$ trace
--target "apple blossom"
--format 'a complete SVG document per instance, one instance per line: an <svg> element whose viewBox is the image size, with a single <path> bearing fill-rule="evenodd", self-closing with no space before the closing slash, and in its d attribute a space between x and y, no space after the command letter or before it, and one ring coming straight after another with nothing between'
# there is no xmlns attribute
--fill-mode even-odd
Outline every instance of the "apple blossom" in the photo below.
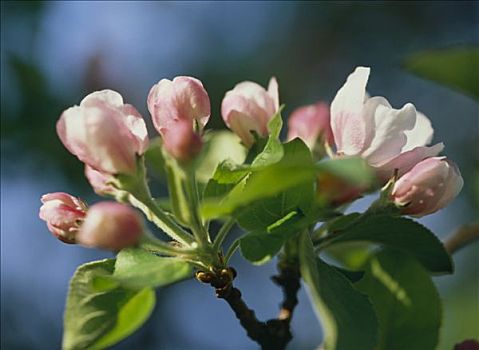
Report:
<svg viewBox="0 0 479 350"><path fill-rule="evenodd" d="M268 91L255 82L245 81L238 84L231 90L227 92L222 102L221 110L222 116L227 126L240 137L243 143L249 148L254 142L254 138L251 132L256 132L259 136L264 137L268 135L268 121L279 111L279 102L278 83L274 77L269 80Z"/></svg>
<svg viewBox="0 0 479 350"><path fill-rule="evenodd" d="M39 217L47 223L48 228L55 237L66 243L75 243L81 222L82 222L86 214L87 208L86 204L78 198L72 196L66 193L60 192L44 194L41 198L42 205L39 212Z"/></svg>
<svg viewBox="0 0 479 350"><path fill-rule="evenodd" d="M288 120L288 140L291 140L297 137L301 138L306 143L310 149L313 149L319 137L321 141L330 144L334 142L330 124L330 117L329 104L322 102L317 102L319 103L300 107L294 110Z"/></svg>
<svg viewBox="0 0 479 350"><path fill-rule="evenodd" d="M463 180L457 166L451 161L443 157L433 157L424 160L415 165L410 171L405 174L395 183L391 195L394 203L400 207L403 214L411 215L419 217L433 213L444 207L455 198L462 188L463 184Z"/></svg>
<svg viewBox="0 0 479 350"><path fill-rule="evenodd" d="M90 207L82 225L77 235L77 242L85 246L117 251L137 244L143 232L143 223L141 217L130 207L126 205L114 202L100 202Z"/></svg>
<svg viewBox="0 0 479 350"><path fill-rule="evenodd" d="M85 175L87 179L92 187L95 193L99 195L113 195L116 191L115 187L110 183L112 179L111 175L98 171L87 165L85 167Z"/></svg>
<svg viewBox="0 0 479 350"><path fill-rule="evenodd" d="M169 125L169 128L163 130L162 135L165 148L169 154L170 154L176 159L180 161L186 162L192 159L201 151L202 145L202 140L199 134L196 133L193 129L190 122L186 120L181 119Z"/></svg>
<svg viewBox="0 0 479 350"><path fill-rule="evenodd" d="M210 102L209 97L201 81L192 77L180 76L173 79L174 80L163 79L151 88L147 99L148 109L152 117L153 123L158 132L162 134L164 129L169 129L171 124L181 119L189 121L193 128L194 120L201 131L208 121L210 116Z"/></svg>
<svg viewBox="0 0 479 350"><path fill-rule="evenodd" d="M331 105L331 126L336 146L336 152L339 156L343 155L360 156L367 160L370 165L377 169L379 178L384 182L393 175L395 168L401 176L422 159L435 156L444 149L442 142L431 147L425 147L432 140L433 130L427 117L417 112L413 104L407 103L400 109L394 109L384 97L367 97L366 90L370 69L365 67L357 67L337 93Z"/></svg>
<svg viewBox="0 0 479 350"><path fill-rule="evenodd" d="M118 93L111 90L102 90L90 94L83 99L79 106L72 107L63 112L57 124L57 132L62 142L68 150L89 166L99 171L111 174L126 173L134 173L136 168L136 156L144 153L148 146L148 137L145 123L142 117L133 106L123 103L123 97Z"/></svg>

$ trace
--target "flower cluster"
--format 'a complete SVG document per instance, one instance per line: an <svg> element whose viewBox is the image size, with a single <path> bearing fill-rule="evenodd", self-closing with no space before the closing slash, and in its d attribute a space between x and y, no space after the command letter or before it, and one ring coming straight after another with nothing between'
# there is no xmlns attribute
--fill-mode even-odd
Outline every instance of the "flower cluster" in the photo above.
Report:
<svg viewBox="0 0 479 350"><path fill-rule="evenodd" d="M374 170L381 185L394 181L388 199L406 215L421 216L432 213L446 206L459 192L463 183L459 170L452 161L438 155L444 148L442 142L429 147L434 132L429 119L409 103L398 109L393 108L384 97L369 97L365 89L371 69L359 66L347 79L336 95L330 106L323 101L294 110L289 119L288 139L301 138L317 158L327 154L332 158L361 156ZM89 94L79 104L64 111L57 124L57 133L65 147L85 164L85 174L96 193L119 198L118 194L128 190L120 180L126 178L138 182L138 177L145 177L142 160L150 144L145 121L135 107L124 103L122 96L115 91L104 90ZM43 205L40 210L40 218L46 221L50 231L61 241L114 250L118 250L138 243L144 231L142 220L134 210L125 204L102 202L88 208L81 200L65 193L52 193L42 197ZM188 166L201 152L204 141L204 129L210 117L211 111L209 96L200 80L180 75L172 80L163 79L151 88L147 102L154 126L161 137L164 153L182 167ZM267 89L253 82L242 82L226 93L221 106L221 114L226 125L238 136L245 147L249 148L260 139L269 137L268 123L280 111L278 85L276 78L271 78ZM316 179L331 205L339 205L353 200L369 189L344 187L339 181L323 176ZM175 232L175 226L166 214L162 219L167 231Z"/></svg>

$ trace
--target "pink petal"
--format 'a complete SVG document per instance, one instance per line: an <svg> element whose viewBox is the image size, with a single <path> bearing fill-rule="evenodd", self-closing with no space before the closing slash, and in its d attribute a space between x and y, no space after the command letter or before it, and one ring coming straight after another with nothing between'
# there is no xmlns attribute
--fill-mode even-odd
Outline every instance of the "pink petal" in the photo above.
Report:
<svg viewBox="0 0 479 350"><path fill-rule="evenodd" d="M398 175L401 176L407 172L411 169L418 163L424 159L437 156L444 148L444 143L439 143L435 145L428 147L417 147L412 150L402 153L388 162L376 168L377 174L379 178L382 182L388 181L394 174L394 170L398 168Z"/></svg>

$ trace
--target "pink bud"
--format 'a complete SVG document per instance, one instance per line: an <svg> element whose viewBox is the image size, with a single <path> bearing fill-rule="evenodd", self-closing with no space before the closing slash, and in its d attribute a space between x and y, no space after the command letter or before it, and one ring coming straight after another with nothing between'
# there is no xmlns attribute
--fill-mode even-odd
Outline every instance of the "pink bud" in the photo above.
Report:
<svg viewBox="0 0 479 350"><path fill-rule="evenodd" d="M395 184L392 193L392 198L396 205L402 207L402 213L419 217L433 213L444 207L455 198L460 191L463 185L463 180L458 168L452 161L448 160L444 157L432 157L424 160L415 165L412 169L400 178Z"/></svg>
<svg viewBox="0 0 479 350"><path fill-rule="evenodd" d="M313 149L319 137L321 137L322 141L333 145L333 137L330 122L330 117L329 104L322 102L318 102L318 103L301 107L293 111L288 121L288 140L291 140L297 137L301 138L306 143L310 149Z"/></svg>
<svg viewBox="0 0 479 350"><path fill-rule="evenodd" d="M274 77L270 79L268 90L266 90L261 86L254 82L246 81L238 84L231 90L227 92L222 102L221 113L226 125L239 136L244 144L249 148L254 142L254 138L251 132L253 131L263 137L268 136L268 130L267 126L269 121L279 110L279 103L278 84Z"/></svg>
<svg viewBox="0 0 479 350"><path fill-rule="evenodd" d="M170 124L168 129L161 129L161 133L165 148L173 157L180 161L185 162L192 160L201 150L202 146L202 139L193 129L191 121L181 119Z"/></svg>
<svg viewBox="0 0 479 350"><path fill-rule="evenodd" d="M75 243L77 234L81 223L85 217L87 208L86 204L79 199L63 192L44 194L41 199L42 205L39 212L39 217L43 220L47 222L48 229L52 232L52 234L60 240L66 243Z"/></svg>
<svg viewBox="0 0 479 350"><path fill-rule="evenodd" d="M85 246L117 251L130 246L136 245L143 232L143 225L141 217L131 208L125 205L114 202L100 202L90 207L89 211L77 236L77 242Z"/></svg>
<svg viewBox="0 0 479 350"><path fill-rule="evenodd" d="M126 173L133 173L136 169L136 155L142 155L148 147L148 137L145 123L142 117L133 106L123 103L123 98L116 92L109 89L92 93L85 97L78 106L72 107L63 112L57 124L57 132L62 142L68 150L89 166L99 171L111 174Z"/></svg>
<svg viewBox="0 0 479 350"><path fill-rule="evenodd" d="M151 88L147 102L149 111L152 117L155 128L160 132L164 129L169 129L170 124L182 119L190 121L191 125L195 119L200 130L205 126L209 119L210 115L210 102L209 97L200 80L190 77L184 76L180 76L175 78L171 81L167 79L163 79Z"/></svg>
<svg viewBox="0 0 479 350"><path fill-rule="evenodd" d="M112 186L110 182L112 181L112 176L108 174L103 173L96 170L87 165L85 167L85 175L90 184L98 195L113 195L116 191L115 187Z"/></svg>

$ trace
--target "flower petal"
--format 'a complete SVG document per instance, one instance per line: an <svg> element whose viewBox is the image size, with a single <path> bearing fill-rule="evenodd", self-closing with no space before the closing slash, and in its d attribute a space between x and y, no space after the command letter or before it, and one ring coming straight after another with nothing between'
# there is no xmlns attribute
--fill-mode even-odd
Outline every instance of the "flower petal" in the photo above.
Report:
<svg viewBox="0 0 479 350"><path fill-rule="evenodd" d="M435 145L428 147L417 147L409 151L403 153L377 168L376 167L377 174L380 180L384 182L388 181L394 174L395 169L398 169L398 173L399 177L400 177L414 167L418 163L424 159L437 156L444 148L444 143L439 143Z"/></svg>
<svg viewBox="0 0 479 350"><path fill-rule="evenodd" d="M425 146L430 143L433 137L434 130L433 129L430 121L422 112L417 112L416 117L416 122L413 129L405 131L407 142L405 146L403 147L402 152L409 151L416 147Z"/></svg>
<svg viewBox="0 0 479 350"><path fill-rule="evenodd" d="M416 110L413 104L407 103L399 111L383 104L379 104L376 109L374 115L374 135L368 148L361 155L373 166L379 166L390 160L400 154L402 149L407 141L405 130L409 130L413 128L416 121Z"/></svg>
<svg viewBox="0 0 479 350"><path fill-rule="evenodd" d="M357 67L355 71L349 75L346 82L337 93L331 105L331 125L338 152L350 155L356 155L362 150L365 143L366 127L361 115L365 98L366 90L365 90L369 75L370 69L365 67Z"/></svg>

